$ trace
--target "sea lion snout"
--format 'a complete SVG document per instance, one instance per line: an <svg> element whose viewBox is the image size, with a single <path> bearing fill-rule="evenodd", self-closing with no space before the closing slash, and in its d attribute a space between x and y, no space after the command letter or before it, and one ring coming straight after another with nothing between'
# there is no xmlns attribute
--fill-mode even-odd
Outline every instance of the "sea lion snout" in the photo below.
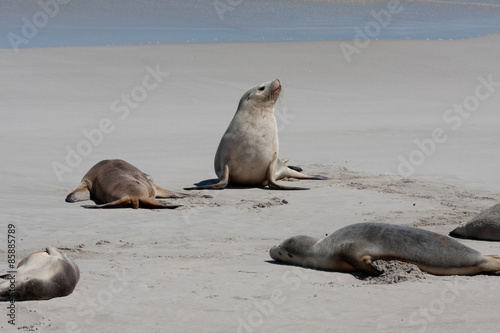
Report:
<svg viewBox="0 0 500 333"><path fill-rule="evenodd" d="M272 92L273 94L281 92L282 86L282 85L279 79L275 79L275 80L271 82Z"/></svg>
<svg viewBox="0 0 500 333"><path fill-rule="evenodd" d="M279 246L273 246L269 251L269 253L272 259L276 260L280 260Z"/></svg>
<svg viewBox="0 0 500 333"><path fill-rule="evenodd" d="M67 195L66 199L64 200L67 202L72 203L80 201L89 200L90 198L90 194L89 189L86 183L82 182L74 191Z"/></svg>

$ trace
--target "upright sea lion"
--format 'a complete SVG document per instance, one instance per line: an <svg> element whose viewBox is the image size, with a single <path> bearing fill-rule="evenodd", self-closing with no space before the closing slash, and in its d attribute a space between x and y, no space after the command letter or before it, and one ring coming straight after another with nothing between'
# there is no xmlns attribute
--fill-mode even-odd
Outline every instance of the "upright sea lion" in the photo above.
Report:
<svg viewBox="0 0 500 333"><path fill-rule="evenodd" d="M358 223L342 228L331 234L321 239L307 236L295 236L270 249L270 256L277 261L301 266L333 271L346 272L359 272L371 275L378 275L382 273L373 266L372 262L380 259L387 260L397 260L417 265L421 270L436 275L472 275L482 273L500 274L500 256L494 255L484 255L468 247L449 237L432 232L412 227L381 223Z"/></svg>
<svg viewBox="0 0 500 333"><path fill-rule="evenodd" d="M57 248L53 247L49 247L44 251L36 252L22 259L17 266L17 271L14 275L8 274L0 276L0 300L5 301L14 301L47 300L56 297L62 297L71 294L79 281L80 273L78 266L73 261Z"/></svg>
<svg viewBox="0 0 500 333"><path fill-rule="evenodd" d="M500 241L500 204L497 204L481 212L470 220L460 224L457 228L450 232L450 236L457 236L474 239L494 241Z"/></svg>
<svg viewBox="0 0 500 333"><path fill-rule="evenodd" d="M80 185L71 193L66 198L66 202L74 202L92 199L99 201L102 204L96 205L82 205L86 208L116 208L131 207L135 209L140 208L150 208L159 209L164 208L171 209L179 207L179 205L166 205L154 200L154 198L179 198L192 195L169 191L154 184L152 177L144 173L134 166L122 160L103 160L92 167L83 177Z"/></svg>
<svg viewBox="0 0 500 333"><path fill-rule="evenodd" d="M287 190L301 190L305 188L280 185L275 181L288 177L302 179L309 179L324 180L326 177L303 174L296 169L287 167L283 161L278 158L279 146L277 125L274 113L274 106L280 94L282 88L280 80L276 79L256 86L248 90L241 98L236 112L220 142L215 156L214 165L219 182L215 184L185 188L185 190L200 189L223 189L229 184L240 186L268 186L272 189Z"/></svg>

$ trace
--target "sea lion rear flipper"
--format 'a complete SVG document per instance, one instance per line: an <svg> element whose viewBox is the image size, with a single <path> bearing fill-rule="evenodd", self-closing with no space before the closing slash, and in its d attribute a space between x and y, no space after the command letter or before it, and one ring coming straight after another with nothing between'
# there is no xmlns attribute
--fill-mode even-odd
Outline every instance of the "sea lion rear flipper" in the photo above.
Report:
<svg viewBox="0 0 500 333"><path fill-rule="evenodd" d="M322 180L328 180L328 177L323 176L319 175L312 175L300 174L307 177L302 179ZM299 173L303 172L303 170L301 167L293 166L286 166L290 169Z"/></svg>
<svg viewBox="0 0 500 333"><path fill-rule="evenodd" d="M128 196L108 203L96 205L82 205L82 207L87 208L95 209L99 209L104 208L102 209L119 208L124 208L133 207L132 199Z"/></svg>
<svg viewBox="0 0 500 333"><path fill-rule="evenodd" d="M284 165L284 163L277 158L277 153L274 153L274 156L268 168L267 174L267 178L268 186L270 189L277 190L309 190L309 188L301 187L293 187L281 185L276 182L276 171L277 167L279 168L283 168L283 167L288 169L288 167ZM290 169L292 171L300 175L300 173Z"/></svg>
<svg viewBox="0 0 500 333"><path fill-rule="evenodd" d="M141 208L158 209L175 209L181 205L166 205L151 199L135 198L125 197L120 199L119 199L109 203L98 205L81 205L85 208L102 209L123 208L127 208L131 207L135 209Z"/></svg>
<svg viewBox="0 0 500 333"><path fill-rule="evenodd" d="M496 275L500 275L500 256L496 255L485 255L483 256L485 260L481 265L482 272L489 274Z"/></svg>
<svg viewBox="0 0 500 333"><path fill-rule="evenodd" d="M311 175L302 173L301 174L302 168L297 168L301 170L294 169L297 167L284 166L286 169L286 171L282 172L282 176L283 178L287 177L299 179L320 180L328 180L328 178L324 176L318 175Z"/></svg>
<svg viewBox="0 0 500 333"><path fill-rule="evenodd" d="M302 172L304 170L300 167L294 166L289 166L287 167L298 172Z"/></svg>

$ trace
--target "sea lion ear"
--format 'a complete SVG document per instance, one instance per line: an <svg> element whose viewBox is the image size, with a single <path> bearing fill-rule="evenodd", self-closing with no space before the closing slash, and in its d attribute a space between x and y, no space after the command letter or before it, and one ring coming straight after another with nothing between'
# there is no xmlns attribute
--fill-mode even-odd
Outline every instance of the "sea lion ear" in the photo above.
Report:
<svg viewBox="0 0 500 333"><path fill-rule="evenodd" d="M296 247L297 242L295 238L296 237L291 237L283 242L282 247L283 248L288 251Z"/></svg>

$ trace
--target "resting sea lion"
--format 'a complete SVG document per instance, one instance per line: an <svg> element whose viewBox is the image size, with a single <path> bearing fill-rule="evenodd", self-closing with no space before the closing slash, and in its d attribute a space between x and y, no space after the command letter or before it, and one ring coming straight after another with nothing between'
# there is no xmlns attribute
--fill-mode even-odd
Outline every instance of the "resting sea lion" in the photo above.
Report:
<svg viewBox="0 0 500 333"><path fill-rule="evenodd" d="M80 273L78 266L68 257L58 249L54 247L49 247L44 251L36 252L22 259L17 266L17 271L14 275L8 274L0 276L0 300L13 302L35 300L47 300L56 297L62 297L71 294L79 281Z"/></svg>
<svg viewBox="0 0 500 333"><path fill-rule="evenodd" d="M192 195L169 191L154 184L152 177L144 173L134 166L122 160L103 160L92 167L83 177L80 185L71 193L66 198L66 202L74 202L92 199L98 200L101 204L97 205L84 205L85 208L116 208L131 207L135 209L140 208L150 208L159 209L164 208L171 209L179 207L179 205L166 205L154 200L154 198L179 198Z"/></svg>
<svg viewBox="0 0 500 333"><path fill-rule="evenodd" d="M291 264L319 269L343 272L360 272L370 275L379 275L380 271L373 267L372 262L380 259L387 260L397 260L417 265L421 270L436 275L472 275L482 273L500 274L500 257L496 255L484 255L468 247L449 237L432 232L412 227L381 223L359 223L342 228L331 234L321 239L307 236L295 236L284 241L279 245L271 248L270 255L274 260Z"/></svg>
<svg viewBox="0 0 500 333"><path fill-rule="evenodd" d="M500 203L483 211L468 221L461 224L457 228L450 232L450 236L457 236L474 239L494 241L500 241Z"/></svg>

